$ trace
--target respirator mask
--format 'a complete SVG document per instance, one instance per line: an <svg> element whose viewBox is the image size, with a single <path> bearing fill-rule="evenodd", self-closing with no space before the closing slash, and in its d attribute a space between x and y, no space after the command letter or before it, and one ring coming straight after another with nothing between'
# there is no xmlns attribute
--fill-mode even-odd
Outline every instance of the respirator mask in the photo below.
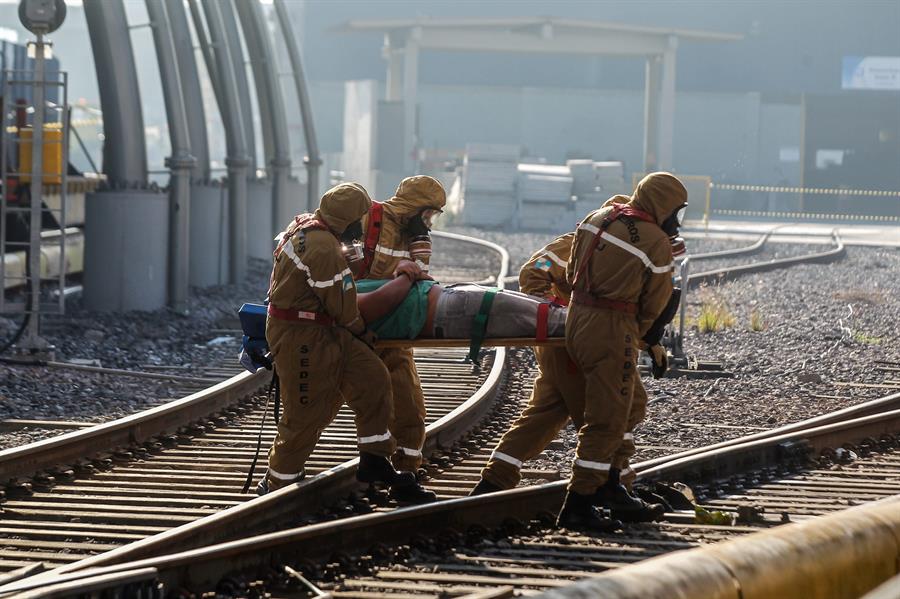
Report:
<svg viewBox="0 0 900 599"><path fill-rule="evenodd" d="M661 225L662 230L668 235L672 249L673 257L678 257L686 254L686 249L684 240L679 234L679 229L688 205L685 203L670 215Z"/></svg>
<svg viewBox="0 0 900 599"><path fill-rule="evenodd" d="M420 263L424 263L432 256L432 244L430 233L434 217L442 212L440 210L427 208L423 210L409 219L406 227L406 231L410 237L410 241L408 247L411 259L415 262Z"/></svg>
<svg viewBox="0 0 900 599"><path fill-rule="evenodd" d="M349 264L360 261L364 258L364 252L363 245L359 240L363 233L361 221L357 221L348 226L340 236L341 244L341 251L344 258Z"/></svg>

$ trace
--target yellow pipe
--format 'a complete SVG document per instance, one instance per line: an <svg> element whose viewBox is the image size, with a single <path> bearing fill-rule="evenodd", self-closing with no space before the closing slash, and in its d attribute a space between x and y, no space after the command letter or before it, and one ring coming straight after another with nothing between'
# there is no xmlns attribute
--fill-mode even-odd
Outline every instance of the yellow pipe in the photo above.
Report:
<svg viewBox="0 0 900 599"><path fill-rule="evenodd" d="M794 524L777 527L718 544L670 554L618 569L573 585L548 592L545 596L557 598L605 598L764 599L797 597L804 599L856 599L900 572L900 495L889 499Z"/></svg>

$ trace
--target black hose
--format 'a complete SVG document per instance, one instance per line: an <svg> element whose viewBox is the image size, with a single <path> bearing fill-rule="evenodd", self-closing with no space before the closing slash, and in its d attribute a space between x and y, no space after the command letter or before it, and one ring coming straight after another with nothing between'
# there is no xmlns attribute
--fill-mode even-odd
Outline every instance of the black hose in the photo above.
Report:
<svg viewBox="0 0 900 599"><path fill-rule="evenodd" d="M31 315L30 313L25 313L22 323L12 337L0 347L0 354L2 354L9 350L21 337L29 323Z"/></svg>

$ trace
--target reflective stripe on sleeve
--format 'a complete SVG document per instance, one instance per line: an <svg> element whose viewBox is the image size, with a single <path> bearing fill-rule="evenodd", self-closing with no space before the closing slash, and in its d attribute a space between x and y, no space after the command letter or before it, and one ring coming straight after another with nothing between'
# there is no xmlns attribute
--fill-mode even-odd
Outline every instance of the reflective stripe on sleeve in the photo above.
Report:
<svg viewBox="0 0 900 599"><path fill-rule="evenodd" d="M317 281L312 278L309 267L303 263L294 251L293 244L290 242L285 244L284 251L294 263L298 269L306 273L308 283L310 287L319 288L323 288L332 286L336 283L340 282L345 276L349 275L352 277L351 271L347 268L336 274L329 280Z"/></svg>
<svg viewBox="0 0 900 599"><path fill-rule="evenodd" d="M413 457L423 457L423 454L421 450L404 447L398 447L398 450L402 452L405 455Z"/></svg>
<svg viewBox="0 0 900 599"><path fill-rule="evenodd" d="M567 261L563 260L557 255L553 252L549 250L546 250L543 255L549 258L558 265L563 268L567 268Z"/></svg>
<svg viewBox="0 0 900 599"><path fill-rule="evenodd" d="M596 235L600 231L598 227L590 223L580 223L577 228L580 229L586 230Z"/></svg>
<svg viewBox="0 0 900 599"><path fill-rule="evenodd" d="M389 440L391 437L391 432L385 432L384 434L367 436L365 437L358 437L358 444L365 444L381 442Z"/></svg>
<svg viewBox="0 0 900 599"><path fill-rule="evenodd" d="M623 440L626 441L633 441L634 437L633 433L629 432L625 432L623 436Z"/></svg>
<svg viewBox="0 0 900 599"><path fill-rule="evenodd" d="M281 473L269 467L267 474L273 478L283 481L291 481L297 479L301 477L303 473L302 471L295 473L291 474L287 474Z"/></svg>
<svg viewBox="0 0 900 599"><path fill-rule="evenodd" d="M523 464L521 460L519 460L514 457L496 450L492 452L491 458L506 462L513 465L517 468L521 468L522 464Z"/></svg>
<svg viewBox="0 0 900 599"><path fill-rule="evenodd" d="M574 460L574 465L589 469L601 471L609 471L612 465L608 463L602 463L579 459Z"/></svg>
<svg viewBox="0 0 900 599"><path fill-rule="evenodd" d="M382 253L393 257L410 258L410 254L409 251L403 250L397 250L380 245L376 245L375 252Z"/></svg>

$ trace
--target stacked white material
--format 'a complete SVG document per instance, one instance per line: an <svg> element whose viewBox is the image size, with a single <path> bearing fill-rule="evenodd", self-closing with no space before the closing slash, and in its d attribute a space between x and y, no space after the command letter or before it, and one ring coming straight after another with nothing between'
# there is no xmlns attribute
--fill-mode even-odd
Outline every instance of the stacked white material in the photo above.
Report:
<svg viewBox="0 0 900 599"><path fill-rule="evenodd" d="M519 164L518 169L518 193L519 201L518 224L521 229L549 229L556 230L569 227L575 218L572 196L573 180L568 166L535 164Z"/></svg>
<svg viewBox="0 0 900 599"><path fill-rule="evenodd" d="M573 194L578 197L578 202L587 204L585 213L591 210L590 206L597 207L604 201L613 195L628 193L625 183L623 166L621 162L595 162L591 160L580 159L567 161L567 165L570 169L574 180L573 185Z"/></svg>
<svg viewBox="0 0 900 599"><path fill-rule="evenodd" d="M494 144L467 144L462 179L463 211L463 222L473 225L493 227L508 226L514 218L516 209L516 165L522 149L518 146Z"/></svg>

